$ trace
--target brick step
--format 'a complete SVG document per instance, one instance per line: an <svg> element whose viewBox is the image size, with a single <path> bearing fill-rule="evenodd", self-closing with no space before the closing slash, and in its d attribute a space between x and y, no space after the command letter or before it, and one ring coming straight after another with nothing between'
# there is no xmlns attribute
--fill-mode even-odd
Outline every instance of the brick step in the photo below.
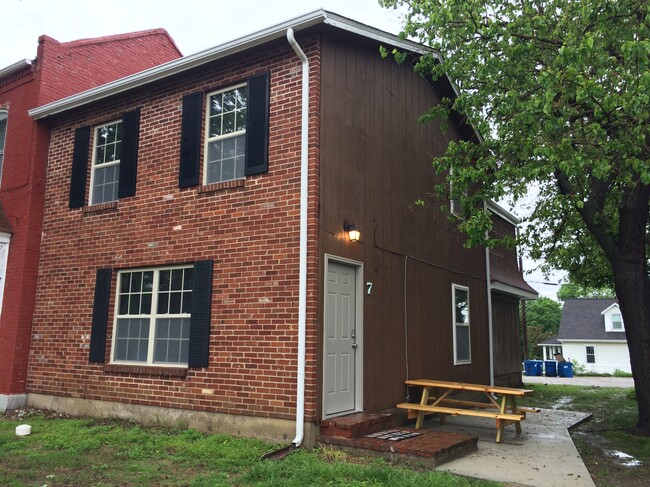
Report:
<svg viewBox="0 0 650 487"><path fill-rule="evenodd" d="M362 437L366 435L393 428L398 425L398 418L396 414L389 412L379 412L369 413L363 412L321 421L320 428L320 437L336 437L348 439Z"/></svg>
<svg viewBox="0 0 650 487"><path fill-rule="evenodd" d="M469 454L474 453L477 449L478 437L469 435L424 429L417 429L406 427L395 428L402 432L413 432L421 433L417 436L396 441L378 438L370 438L366 436L351 438L336 436L320 436L319 442L334 448L342 449L352 453L365 455L372 454L393 459L413 460L427 465L434 468L442 464Z"/></svg>

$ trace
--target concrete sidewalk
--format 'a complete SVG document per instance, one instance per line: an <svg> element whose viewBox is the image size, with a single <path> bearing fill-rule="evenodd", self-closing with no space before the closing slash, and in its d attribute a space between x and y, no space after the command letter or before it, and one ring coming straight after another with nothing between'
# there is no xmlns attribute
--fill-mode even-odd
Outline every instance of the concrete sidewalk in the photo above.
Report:
<svg viewBox="0 0 650 487"><path fill-rule="evenodd" d="M526 418L522 423L522 434L517 437L513 424L505 428L503 441L497 445L495 441L496 432L493 421L482 418L448 416L445 425L439 425L437 419L428 420L424 427L479 436L478 452L442 465L437 469L460 475L529 486L560 487L594 487L594 483L577 450L569 434L568 429L590 418L591 414L547 409L537 413L528 413Z"/></svg>

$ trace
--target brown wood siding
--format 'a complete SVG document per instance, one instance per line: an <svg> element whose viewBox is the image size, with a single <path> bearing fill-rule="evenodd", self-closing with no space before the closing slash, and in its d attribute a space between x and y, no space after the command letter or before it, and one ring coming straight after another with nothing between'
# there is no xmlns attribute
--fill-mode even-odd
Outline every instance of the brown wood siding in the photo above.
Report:
<svg viewBox="0 0 650 487"><path fill-rule="evenodd" d="M323 282L325 253L363 262L364 282L373 282L371 295L364 294L364 365L364 409L375 410L391 407L404 399L404 381L407 377L407 354L405 344L408 336L408 376L489 383L489 360L485 252L483 248L463 249L463 239L436 203L423 208L414 207L414 202L431 194L436 179L431 164L432 156L443 154L449 138L458 137L453 127L442 133L437 122L421 125L417 118L437 102L436 90L406 64L400 65L389 59L382 60L377 45L365 47L324 34L322 50L321 104L319 246L319 280ZM453 362L452 283L470 287L470 299L472 364L455 366ZM361 233L361 242L351 244L342 230L345 219L356 224ZM322 330L323 310L323 291L319 295L319 325ZM406 274L406 315L404 295L405 270Z"/></svg>
<svg viewBox="0 0 650 487"><path fill-rule="evenodd" d="M521 374L522 364L519 329L519 299L493 293L492 299L493 321L494 356L494 366L495 384L503 386L519 386L521 382Z"/></svg>

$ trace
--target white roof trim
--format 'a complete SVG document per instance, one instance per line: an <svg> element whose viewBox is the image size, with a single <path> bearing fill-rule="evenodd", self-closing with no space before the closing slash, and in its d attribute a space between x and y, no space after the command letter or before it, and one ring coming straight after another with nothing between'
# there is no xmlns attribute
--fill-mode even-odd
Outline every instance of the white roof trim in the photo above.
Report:
<svg viewBox="0 0 650 487"><path fill-rule="evenodd" d="M508 221L514 225L519 225L521 222L521 220L511 213L493 201L489 200L488 205L489 210Z"/></svg>
<svg viewBox="0 0 650 487"><path fill-rule="evenodd" d="M594 343L627 343L627 339L618 340L620 339L613 339L609 340L603 339L567 339L561 338L563 339L557 338L562 343L566 342L569 343L583 343L587 344Z"/></svg>
<svg viewBox="0 0 650 487"><path fill-rule="evenodd" d="M612 308L617 308L620 310L619 304L618 303L614 303L601 312L601 315L604 315L608 313L614 309Z"/></svg>
<svg viewBox="0 0 650 487"><path fill-rule="evenodd" d="M23 59L19 61L8 66L4 68L0 69L0 78L3 78L32 64L31 60Z"/></svg>
<svg viewBox="0 0 650 487"><path fill-rule="evenodd" d="M287 21L194 54L186 56L146 70L36 108L29 110L28 114L36 120L59 113L145 85L260 45L284 37L289 26L297 32L318 24L325 24L412 52L424 53L430 51L423 46L407 40L402 40L398 37L327 11L319 9Z"/></svg>
<svg viewBox="0 0 650 487"><path fill-rule="evenodd" d="M532 300L538 298L538 293L534 293L520 289L514 286L510 285L497 281L492 281L490 287L491 291L492 290L498 291L524 299Z"/></svg>

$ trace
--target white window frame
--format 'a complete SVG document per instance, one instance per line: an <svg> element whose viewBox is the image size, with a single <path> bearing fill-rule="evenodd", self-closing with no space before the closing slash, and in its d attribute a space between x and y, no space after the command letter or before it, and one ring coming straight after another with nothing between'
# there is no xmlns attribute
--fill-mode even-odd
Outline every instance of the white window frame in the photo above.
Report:
<svg viewBox="0 0 650 487"><path fill-rule="evenodd" d="M471 359L472 355L471 350L471 334L470 295L470 291L469 287L456 284L452 284L452 315L453 337L453 345L454 365L460 365L471 364ZM456 290L465 291L467 294L467 323L458 323L456 317ZM467 327L468 333L468 354L469 358L460 360L458 358L457 327L460 326Z"/></svg>
<svg viewBox="0 0 650 487"><path fill-rule="evenodd" d="M99 132L102 128L114 125L122 125L122 119L118 119L94 127L91 171L90 184L90 192L89 199L90 205L108 203L116 201L120 198L116 196L113 200L96 203L93 201L94 197L94 182L96 169L103 169L120 164L121 158L114 161L97 164L97 143L99 139ZM119 188L119 171L118 173L118 190Z"/></svg>
<svg viewBox="0 0 650 487"><path fill-rule="evenodd" d="M192 269L194 265L176 265L172 266L122 269L118 271L115 298L111 350L111 363L117 364L134 365L141 365L161 367L188 367L187 363L154 362L154 356L156 321L159 318L182 318L191 319L191 313L165 314L157 314L158 304L160 276L161 271L180 269ZM149 315L142 314L134 315L119 315L121 275L138 272L145 273L143 272L153 271L153 277L151 307L151 311ZM149 316L149 335L148 342L147 361L116 360L115 355L117 339L117 327L119 318L130 319L142 319Z"/></svg>
<svg viewBox="0 0 650 487"><path fill-rule="evenodd" d="M596 362L596 355L595 346L586 346L585 349L585 363L588 364L595 364ZM593 361L590 362L589 359L590 356L593 357ZM589 353L589 349L591 349L593 353Z"/></svg>
<svg viewBox="0 0 650 487"><path fill-rule="evenodd" d="M238 84L234 85L228 87L213 91L207 94L206 101L206 110L204 120L205 127L204 128L205 135L204 142L203 184L206 185L211 184L215 184L232 180L243 179L245 176L238 177L236 176L232 179L208 182L208 168L209 144L216 141L223 140L243 135L246 136L247 130L240 130L224 135L210 137L210 107L212 96L242 88L247 88L247 82ZM249 94L246 91L246 108L248 111L249 105L248 98Z"/></svg>
<svg viewBox="0 0 650 487"><path fill-rule="evenodd" d="M615 303L602 312L601 314L604 315L605 321L605 332L625 332L625 327L619 305ZM620 316L620 322L621 328L614 328L614 322L613 317L616 315Z"/></svg>
<svg viewBox="0 0 650 487"><path fill-rule="evenodd" d="M7 274L8 258L10 247L10 243L11 235L7 233L2 232L0 235L0 244L6 245L5 252L4 254L0 254L0 317L2 313L3 298Z"/></svg>
<svg viewBox="0 0 650 487"><path fill-rule="evenodd" d="M0 140L0 186L1 186L4 163L6 137L8 129L8 112L3 109L0 112L0 123L5 123L5 129L4 138Z"/></svg>
<svg viewBox="0 0 650 487"><path fill-rule="evenodd" d="M612 331L624 331L623 321L622 318L622 314L619 312L615 313L614 311L612 314L611 312ZM618 320L613 319L616 315L618 318Z"/></svg>

